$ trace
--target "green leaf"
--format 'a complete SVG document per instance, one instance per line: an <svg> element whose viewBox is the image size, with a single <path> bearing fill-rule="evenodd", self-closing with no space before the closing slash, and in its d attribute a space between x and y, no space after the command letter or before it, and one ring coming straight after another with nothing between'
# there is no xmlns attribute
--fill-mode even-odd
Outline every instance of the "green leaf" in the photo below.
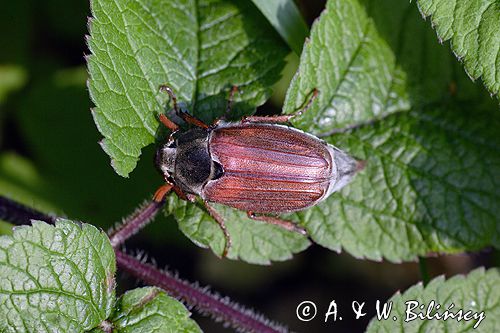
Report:
<svg viewBox="0 0 500 333"><path fill-rule="evenodd" d="M440 110L432 109L394 114L375 124L364 126L351 132L332 136L327 141L345 149L358 158L367 159L367 167L355 177L354 181L338 194L334 194L323 203L299 215L314 241L337 252L342 248L356 257L377 260L384 258L394 262L415 259L433 252L451 253L476 250L492 245L500 249L500 225L497 220L500 213L500 137L497 129L500 124L500 119L496 112L471 111L473 104L460 109Z"/></svg>
<svg viewBox="0 0 500 333"><path fill-rule="evenodd" d="M300 55L305 39L309 34L309 30L293 0L276 0L272 1L264 0L252 0L254 4L255 4L290 47L296 54Z"/></svg>
<svg viewBox="0 0 500 333"><path fill-rule="evenodd" d="M263 264L268 264L272 261L283 261L291 258L293 254L301 251L308 247L310 243L307 238L295 232L287 231L280 227L249 219L245 213L225 206L213 204L213 206L224 219L232 244L227 257L233 259L238 258L250 263ZM217 255L222 255L225 245L224 235L219 225L210 217L206 211L195 204L179 200L176 196L170 195L168 202L168 211L175 216L183 233L199 246L211 248Z"/></svg>
<svg viewBox="0 0 500 333"><path fill-rule="evenodd" d="M456 71L451 55L441 46L433 42L432 30L419 18L415 7L400 1L363 1L364 8L373 20L366 19L365 11L354 1L339 2L332 0L312 30L311 42L304 50L301 67L289 91L287 101L298 92L303 95L296 101L299 105L322 76L325 64L332 64L336 72L342 72L342 62L338 62L339 55L315 44L337 45L328 39L328 32L337 27L339 35L353 36L352 32L344 27L349 18L357 17L369 22L397 57L398 69L406 79L400 87L413 105L411 113L405 114L410 103L403 97L405 107L393 108L374 103L365 105L366 110L379 112L384 117L366 118L356 127L356 107L342 108L334 120L322 113L321 86L315 85L321 91L312 108L295 123L308 132L310 128L319 133L332 133L339 127L353 127L352 131L330 137L327 141L359 158L368 160L368 166L339 194L334 194L325 202L297 215L316 243L337 251L343 249L357 257L378 260L384 258L396 262L415 259L430 252L457 252L479 249L486 246L500 246L495 217L499 212L499 192L493 184L499 184L494 175L499 171L499 138L493 129L499 118L484 111L496 108L488 97ZM356 102L378 93L369 85L362 97L355 88L346 91L345 96ZM359 71L366 76L373 72L365 68ZM294 110L285 104L286 113ZM458 92L450 92L452 84ZM444 103L442 109L437 108L438 103ZM474 109L475 117L468 115Z"/></svg>
<svg viewBox="0 0 500 333"><path fill-rule="evenodd" d="M292 113L306 103L313 89L319 89L319 94L309 111L293 123L315 134L322 134L330 131L332 126L341 127L383 117L394 112L409 109L408 97L405 88L406 76L397 64L393 53L385 41L380 37L372 20L368 18L363 7L355 0L332 0L327 3L326 9L312 27L310 42L306 44L302 54L299 69L288 91L284 107L284 113Z"/></svg>
<svg viewBox="0 0 500 333"><path fill-rule="evenodd" d="M375 317L371 321L367 329L366 333L383 332L402 332L406 333L421 332L483 332L487 333L497 331L500 326L500 288L500 270L496 268L485 270L480 268L471 272L466 276L455 276L447 280L442 276L435 278L425 287L420 283L410 288L401 295L398 291L387 303L387 307L392 301L392 310L387 320L379 320ZM437 313L441 315L453 304L450 312L455 314L462 308L463 312L460 321L451 317L446 320L428 319L412 319L414 314L426 315L427 306L434 301L434 309L431 313L434 319ZM417 301L419 306L423 304L425 309L411 309L416 304L411 301ZM441 305L436 312L436 304ZM476 319L470 317L476 313ZM406 309L410 311L407 318ZM467 311L472 311L466 316ZM463 318L471 319L467 321Z"/></svg>
<svg viewBox="0 0 500 333"><path fill-rule="evenodd" d="M444 0L417 0L421 12L424 17L430 16L432 25L435 29L440 41L451 40L451 47L457 58L463 62L466 71L473 80L482 77L483 82L490 92L499 96L500 91L500 3L496 0L470 1Z"/></svg>
<svg viewBox="0 0 500 333"><path fill-rule="evenodd" d="M144 288L140 288L129 291L122 295L118 301L114 312L108 321L113 326L113 333L143 333L160 332L164 333L191 332L202 332L198 325L190 317L190 313L183 304L173 298L168 296L165 292L157 288L149 287Z"/></svg>
<svg viewBox="0 0 500 333"><path fill-rule="evenodd" d="M287 50L279 37L254 6L248 0L232 1L223 0L143 1L113 2L101 0L93 0L91 4L93 16L90 26L91 37L88 44L92 54L87 61L90 74L89 90L96 107L93 111L94 120L103 137L102 146L111 158L113 167L118 174L126 176L134 169L141 153L142 148L154 142L156 132L159 126L155 115L163 111L168 103L167 95L159 91L159 86L167 83L174 89L180 102L193 114L205 121L210 121L224 112L228 92L234 84L240 86L240 92L235 99L235 118L245 113L251 113L270 96L270 88L278 79Z"/></svg>
<svg viewBox="0 0 500 333"><path fill-rule="evenodd" d="M16 227L12 236L0 236L0 319L0 332L82 332L95 327L110 315L115 298L114 284L115 264L114 252L105 233L88 224L78 224L68 220L59 219L54 226L34 220L31 226Z"/></svg>

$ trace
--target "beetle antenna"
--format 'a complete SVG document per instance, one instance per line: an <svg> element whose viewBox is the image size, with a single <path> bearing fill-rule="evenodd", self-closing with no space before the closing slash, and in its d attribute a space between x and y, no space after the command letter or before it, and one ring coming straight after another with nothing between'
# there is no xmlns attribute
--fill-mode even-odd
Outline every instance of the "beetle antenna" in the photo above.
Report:
<svg viewBox="0 0 500 333"><path fill-rule="evenodd" d="M173 104L173 107L176 114L179 115L180 111L178 108L177 102L177 98L171 87L165 84L160 86L160 91L165 92L169 95L172 100Z"/></svg>

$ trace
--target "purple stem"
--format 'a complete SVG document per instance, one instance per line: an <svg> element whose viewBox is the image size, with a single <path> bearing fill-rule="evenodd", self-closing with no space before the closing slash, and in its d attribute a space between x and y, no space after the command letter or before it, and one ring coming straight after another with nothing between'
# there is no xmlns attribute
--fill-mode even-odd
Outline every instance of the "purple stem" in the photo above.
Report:
<svg viewBox="0 0 500 333"><path fill-rule="evenodd" d="M122 244L129 238L138 232L145 227L148 223L152 221L156 215L165 204L165 202L151 201L145 205L141 207L123 221L123 223L112 232L109 234L111 245L115 248Z"/></svg>
<svg viewBox="0 0 500 333"><path fill-rule="evenodd" d="M149 284L162 288L174 296L179 298L196 309L202 314L211 316L217 321L222 321L240 331L272 333L287 332L287 329L280 325L272 322L226 299L210 292L205 288L193 285L165 271L160 270L152 265L143 262L115 248L115 253L118 267ZM29 224L32 219L39 220L54 224L56 217L38 211L6 198L0 196L0 219L19 225ZM163 203L152 203L144 206L126 220L131 222L130 229L127 223L112 235L117 245L124 240L134 234L138 230L131 227L141 228L150 221L163 205Z"/></svg>
<svg viewBox="0 0 500 333"><path fill-rule="evenodd" d="M206 288L193 286L193 285L172 275L166 271L162 271L150 264L141 262L132 256L120 251L115 251L118 266L132 275L140 279L148 284L154 285L168 291L170 295L183 300L190 306L192 306L203 314L208 314L213 317L216 321L222 321L241 331L250 332L275 333L288 331L285 328L247 310L225 298L209 292Z"/></svg>
<svg viewBox="0 0 500 333"><path fill-rule="evenodd" d="M30 224L32 220L38 220L43 221L54 224L56 217L38 211L19 203L7 198L0 196L0 219L4 220L16 225L21 225Z"/></svg>

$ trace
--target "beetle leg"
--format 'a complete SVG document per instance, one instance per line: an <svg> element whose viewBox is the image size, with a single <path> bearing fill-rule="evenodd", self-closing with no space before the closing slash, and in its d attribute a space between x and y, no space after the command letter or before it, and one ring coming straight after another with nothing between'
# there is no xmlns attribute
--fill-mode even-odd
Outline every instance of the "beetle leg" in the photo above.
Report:
<svg viewBox="0 0 500 333"><path fill-rule="evenodd" d="M172 189L180 199L187 201L189 201L188 200L187 196L179 186L175 185L174 185Z"/></svg>
<svg viewBox="0 0 500 333"><path fill-rule="evenodd" d="M155 193L153 197L153 200L156 202L162 202L167 194L174 188L174 185L170 183L165 183L165 184L159 187Z"/></svg>
<svg viewBox="0 0 500 333"><path fill-rule="evenodd" d="M247 116L242 119L242 123L285 123L290 121L294 116L294 114L286 114L288 115L267 116Z"/></svg>
<svg viewBox="0 0 500 333"><path fill-rule="evenodd" d="M208 129L209 127L209 126L199 119L185 112L181 112L178 114L186 123L191 124L204 129Z"/></svg>
<svg viewBox="0 0 500 333"><path fill-rule="evenodd" d="M232 108L234 95L238 90L238 86L234 85L231 90L229 94L228 100L224 118L227 118L230 113Z"/></svg>
<svg viewBox="0 0 500 333"><path fill-rule="evenodd" d="M261 221L275 225L279 226L287 230L295 232L305 236L307 236L307 233L305 229L299 226L295 223L290 221L270 216L262 215L257 215L250 211L249 212L248 210L247 215L250 219Z"/></svg>
<svg viewBox="0 0 500 333"><path fill-rule="evenodd" d="M206 208L209 213L219 225L224 234L226 241L222 256L224 258L226 257L231 246L231 239L229 234L225 225L224 219L219 214L207 201L203 201Z"/></svg>
<svg viewBox="0 0 500 333"><path fill-rule="evenodd" d="M163 91L167 93L170 97L172 99L174 111L175 111L176 115L183 119L184 121L188 123L205 129L209 128L209 126L197 118L185 112L182 112L178 107L177 102L177 98L172 89L172 88L167 85L161 85L160 87L160 91Z"/></svg>
<svg viewBox="0 0 500 333"><path fill-rule="evenodd" d="M284 123L288 122L295 117L303 114L309 109L313 102L316 98L318 94L318 90L314 89L311 97L303 108L298 110L293 113L284 115L268 116L252 116L244 117L242 120L243 123Z"/></svg>
<svg viewBox="0 0 500 333"><path fill-rule="evenodd" d="M180 199L193 202L193 201L190 194L186 194L179 186L172 184L168 177L167 179L166 177L166 184L162 185L155 193L153 197L155 201L159 202L163 201L164 198L172 189Z"/></svg>
<svg viewBox="0 0 500 333"><path fill-rule="evenodd" d="M179 128L179 126L178 125L174 123L163 114L159 114L159 119L162 124L173 132L177 131Z"/></svg>

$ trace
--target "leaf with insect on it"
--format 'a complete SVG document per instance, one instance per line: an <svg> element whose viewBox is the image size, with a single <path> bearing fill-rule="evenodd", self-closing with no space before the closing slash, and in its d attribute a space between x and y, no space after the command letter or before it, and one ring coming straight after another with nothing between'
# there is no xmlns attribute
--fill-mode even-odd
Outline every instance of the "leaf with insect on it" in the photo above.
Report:
<svg viewBox="0 0 500 333"><path fill-rule="evenodd" d="M166 1L162 0L118 2L91 0L93 18L90 23L90 30L88 68L90 73L89 89L92 99L96 106L93 111L94 121L104 138L101 145L111 159L113 167L118 174L126 177L135 168L142 149L153 142L159 125L156 115L165 111L168 104L168 95L159 91L159 85L168 84L172 87L183 107L191 113L209 123L224 112L228 93L233 85L240 86L240 93L235 96L234 119L251 113L270 96L272 86L279 78L287 48L256 8L249 1L193 0Z"/></svg>
<svg viewBox="0 0 500 333"><path fill-rule="evenodd" d="M329 94L337 89L335 84L343 85L342 77L334 83L330 72L317 71L314 61L327 59L327 55L333 57L348 55L342 62L327 61L323 65L335 73L352 71L354 76L360 74L355 69L362 64L367 68L372 68L376 72L368 74L371 79L358 90L346 89L353 94L363 94L368 91L374 100L363 99L359 116L344 118L345 122L367 120L374 116L382 116L382 113L373 114L362 110L365 104L371 104L380 101L379 109L385 112L382 106L389 108L388 114L406 107L408 102L404 87L403 73L396 65L390 49L378 35L373 24L365 15L363 8L351 1L338 5L341 11L337 11L334 3L329 3L327 9L313 27L311 41L303 52L300 69L290 88L284 110L288 112L303 104L314 88L321 90L318 99L304 117L309 120L304 128L305 131L315 130L318 126L324 126L322 122L314 122L312 118L328 119L322 113L327 107L316 107L328 99ZM305 237L264 223L249 220L244 212L238 212L227 207L217 206L218 211L224 216L233 244L228 256L255 263L267 264L272 260L284 260L307 247L309 243ZM178 206L177 201L172 201L170 210L178 219L183 221L180 226L184 233L199 245L211 248L220 255L223 250L225 242L222 232L216 223L205 213L200 208L187 205ZM318 52L323 52L323 36L331 37L339 33L357 37L353 39L345 38L345 44L352 52L342 52L338 49L334 52L326 52L323 56L315 58ZM370 38L370 43L365 43L363 27L367 29L366 33ZM371 65L370 58L378 59L376 65ZM319 81L309 75L319 75L323 78ZM292 96L295 96L297 104L292 103ZM340 20L345 16L349 20ZM300 90L300 95L293 95ZM376 92L370 93L371 88ZM292 215L290 219L297 219ZM360 18L361 22L356 21Z"/></svg>
<svg viewBox="0 0 500 333"><path fill-rule="evenodd" d="M94 328L110 315L115 300L114 275L116 270L114 252L105 233L88 224L78 224L68 220L59 219L54 226L34 220L31 226L16 227L12 236L0 236L0 319L0 332L81 332Z"/></svg>
<svg viewBox="0 0 500 333"><path fill-rule="evenodd" d="M316 242L335 250L345 249L356 256L376 259L387 258L393 261L411 260L430 251L453 252L476 249L499 244L493 218L497 213L498 187L492 175L499 169L496 157L498 137L489 129L483 130L489 123L498 121L487 112L491 105L465 84L453 67L448 67L445 56L434 62L425 62L428 50L441 54L432 46L427 46L427 36L417 28L412 33L400 30L396 20L385 23L373 1L363 1L364 7L354 0L342 1L332 0L312 30L311 42L303 52L300 69L288 93L285 111L292 112L316 87L321 93L308 113L295 122L306 131L327 133L339 127L366 124L349 133L330 137L328 141L358 157L368 159L368 166L342 193L333 195L326 203L290 218L299 219L307 228ZM271 260L283 260L308 246L304 238L273 237L288 232L245 218L244 213L217 206L218 211L226 218L235 249L228 256L265 264ZM168 209L179 219L181 229L199 245L210 247L221 255L224 244L223 234L214 221L201 208L172 199ZM322 43L336 36L353 52L325 52ZM415 22L408 5L397 6L393 3L399 18ZM464 108L456 101L478 110L485 118L468 118ZM457 78L458 94L445 92L448 81ZM417 39L424 52L412 52L406 40ZM349 100L357 107L331 109L332 100L338 106ZM459 150L467 159L457 159L454 146L448 142L459 142ZM455 102L442 108L429 106L429 102L446 102ZM409 34L402 46L392 36ZM325 117L321 112L337 112L337 118ZM467 102L476 97L481 98L481 106ZM470 163L477 163L481 175L476 174ZM462 184L452 177L457 174L464 175ZM460 201L456 193L463 189L466 193ZM436 92L427 84L436 79ZM441 69L444 77L430 78ZM452 175L450 179L434 176L432 172L442 175ZM424 62L429 68L413 66ZM484 183L487 191L477 192ZM446 195L436 192L435 188L441 189ZM321 76L316 85L313 79ZM439 165L429 170L437 161ZM459 220L459 227L452 222Z"/></svg>
<svg viewBox="0 0 500 333"><path fill-rule="evenodd" d="M371 321L366 331L367 333L384 332L400 332L404 333L423 332L495 332L500 326L500 288L500 271L497 267L487 270L480 268L469 273L465 276L455 276L447 280L442 276L435 278L425 287L420 283L411 287L403 293L397 293L387 301L387 305L392 301L392 310L387 320L379 320L375 317ZM455 314L462 309L463 313L459 322L458 317L450 317L446 320L442 319L424 320L418 319L406 321L406 309L414 305L411 301L415 301L426 307L434 301L435 305L431 315L442 314L453 304L450 310L451 313ZM425 315L427 308L423 310L416 308L411 313ZM484 311L483 318L479 323L479 314ZM476 312L478 317L471 318ZM440 304L439 310L435 307ZM472 311L466 316L467 311ZM383 302L379 308L383 308ZM396 320L392 320L395 315Z"/></svg>
<svg viewBox="0 0 500 333"><path fill-rule="evenodd" d="M253 5L247 1L181 1L177 2L159 1L130 3L123 8L118 8L116 3L92 0L92 8L94 17L91 26L89 69L91 76L89 89L96 106L94 118L98 127L105 137L104 148L112 158L115 169L119 174L126 175L133 169L141 148L153 141L155 132L159 125L154 113L162 112L168 101L167 96L158 91L159 85L168 82L173 88L179 100L188 110L206 121L211 121L225 110L227 93L233 84L239 85L240 93L235 95L235 120L239 115L251 113L270 96L270 86L278 79L287 50L280 38ZM233 258L239 257L251 262L267 263L271 260L284 260L306 247L309 243L304 237L246 218L245 214L218 205L219 212L227 218L228 227L233 237L233 249L229 255ZM169 207L179 222L180 229L199 245L212 247L216 253L221 254L225 240L219 227L207 213L194 206L171 198L173 206Z"/></svg>
<svg viewBox="0 0 500 333"><path fill-rule="evenodd" d="M318 74L314 69L336 59L334 53L325 53L321 59L315 51L317 41L324 42L327 37L316 34L315 29L326 34L331 30L321 30L322 25L345 12L355 11L362 19L365 11L372 17L377 29L395 52L407 79L402 101L412 101L411 111L401 107L395 115L382 108L385 118L373 120L346 133L329 136L327 141L361 159L367 159L367 167L355 177L352 183L323 203L297 215L315 242L336 251L343 249L356 257L377 260L386 259L396 262L415 260L417 256L435 252L453 253L479 249L492 245L500 249L499 229L495 218L499 213L499 185L496 175L500 172L498 127L499 119L495 112L495 106L468 81L456 73L453 60L441 46L431 43L432 33L419 18L416 9L409 4L396 1L375 2L366 0L362 8L353 1L344 1L340 4L334 0L328 4L333 12L326 11L313 29L311 41L304 52L311 52L315 57L305 57L295 80L290 89L290 97L300 82L312 82ZM337 130L339 123L323 124L314 120L317 114L310 116L304 115L296 123L304 129L320 127L326 133ZM450 94L447 87L454 79L459 94ZM329 106L319 98L315 103L318 109ZM340 119L353 116L349 109L344 109ZM385 19L388 7L395 11L390 20ZM440 108L429 103L447 102ZM355 90L347 96L355 96ZM347 23L337 22L341 27Z"/></svg>
<svg viewBox="0 0 500 333"><path fill-rule="evenodd" d="M199 327L190 317L190 313L183 304L168 295L160 289L152 287L147 287L143 288L138 288L127 292L118 299L114 312L106 322L113 327L113 333L147 333L154 332L175 333L179 332L192 333L197 333L202 331ZM104 333L101 327L92 331L92 333Z"/></svg>

